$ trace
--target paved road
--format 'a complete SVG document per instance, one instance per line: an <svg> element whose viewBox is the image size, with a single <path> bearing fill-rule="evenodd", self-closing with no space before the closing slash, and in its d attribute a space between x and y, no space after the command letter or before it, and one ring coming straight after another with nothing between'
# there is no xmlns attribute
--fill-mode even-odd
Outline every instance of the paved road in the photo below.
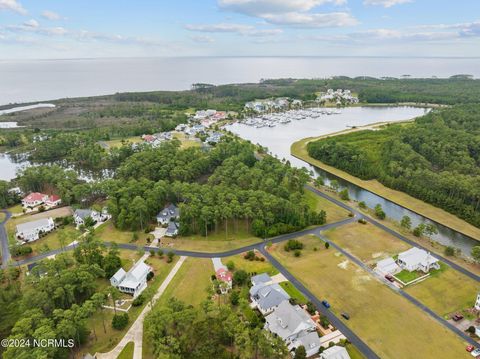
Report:
<svg viewBox="0 0 480 359"><path fill-rule="evenodd" d="M409 239L404 236L381 223L370 217L364 215L359 211L336 199L310 186L306 186L306 189L311 191L316 194L340 206L345 209L350 211L355 214L355 216L359 218L364 218L368 222L408 244L413 247L417 247L426 250L427 252L431 251L429 249L416 242ZM480 276L477 275L469 271L463 267L453 262L447 258L435 253L431 253L432 256L438 259L458 271L472 279L480 283Z"/></svg>
<svg viewBox="0 0 480 359"><path fill-rule="evenodd" d="M369 359L377 359L381 358L336 316L333 312L324 307L319 299L312 293L299 281L279 262L265 250L265 246L261 246L260 251L279 272L286 278L307 298L315 305L321 314L327 317L329 321L345 335L353 345L354 345Z"/></svg>
<svg viewBox="0 0 480 359"><path fill-rule="evenodd" d="M323 241L329 243L331 247L340 252L351 261L356 264L364 270L369 273L375 278L392 289L393 290L437 321L461 337L470 344L476 346L478 345L478 342L473 339L461 330L456 327L440 316L435 313L429 308L403 290L397 287L376 273L367 265L359 259L343 249L336 244L320 234L317 236Z"/></svg>
<svg viewBox="0 0 480 359"><path fill-rule="evenodd" d="M10 219L11 215L10 211L4 210L0 210L0 212L5 214L5 218L3 222L0 223L0 240L1 244L2 260L2 268L7 268L11 257L10 254L8 238L7 233L5 227L5 223Z"/></svg>

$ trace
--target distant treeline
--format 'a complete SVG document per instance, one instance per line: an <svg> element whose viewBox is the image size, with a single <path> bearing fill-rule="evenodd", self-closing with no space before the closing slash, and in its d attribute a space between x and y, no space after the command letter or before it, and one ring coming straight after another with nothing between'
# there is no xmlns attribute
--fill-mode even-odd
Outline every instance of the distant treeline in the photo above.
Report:
<svg viewBox="0 0 480 359"><path fill-rule="evenodd" d="M387 186L402 191L446 210L475 225L480 227L480 104L454 106L448 109L436 110L408 125L390 125L379 131L361 131L308 143L308 151L310 156L366 180L377 179Z"/></svg>

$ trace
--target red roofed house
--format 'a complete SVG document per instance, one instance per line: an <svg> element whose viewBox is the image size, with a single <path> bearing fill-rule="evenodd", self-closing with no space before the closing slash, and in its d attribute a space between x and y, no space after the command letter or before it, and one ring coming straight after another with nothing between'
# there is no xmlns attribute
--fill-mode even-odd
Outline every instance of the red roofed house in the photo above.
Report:
<svg viewBox="0 0 480 359"><path fill-rule="evenodd" d="M156 138L152 135L143 135L142 138L145 142L152 142L156 140Z"/></svg>
<svg viewBox="0 0 480 359"><path fill-rule="evenodd" d="M26 196L22 201L22 206L25 207L34 207L40 205L44 203L48 200L48 195L37 192L33 192Z"/></svg>
<svg viewBox="0 0 480 359"><path fill-rule="evenodd" d="M61 204L61 198L59 196L55 195L50 195L52 196L49 196L46 202L46 205L52 207L57 206Z"/></svg>
<svg viewBox="0 0 480 359"><path fill-rule="evenodd" d="M223 282L227 284L227 288L225 289L221 289L223 294L227 293L232 287L232 280L233 276L232 273L224 268L219 268L216 272L216 278L221 282Z"/></svg>

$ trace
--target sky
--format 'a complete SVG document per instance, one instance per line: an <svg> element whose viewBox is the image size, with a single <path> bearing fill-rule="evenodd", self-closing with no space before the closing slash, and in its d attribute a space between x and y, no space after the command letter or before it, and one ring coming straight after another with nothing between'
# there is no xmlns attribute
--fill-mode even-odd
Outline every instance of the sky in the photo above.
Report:
<svg viewBox="0 0 480 359"><path fill-rule="evenodd" d="M27 59L178 56L381 56L404 57L480 57L480 0L222 0L0 0L0 59Z"/></svg>

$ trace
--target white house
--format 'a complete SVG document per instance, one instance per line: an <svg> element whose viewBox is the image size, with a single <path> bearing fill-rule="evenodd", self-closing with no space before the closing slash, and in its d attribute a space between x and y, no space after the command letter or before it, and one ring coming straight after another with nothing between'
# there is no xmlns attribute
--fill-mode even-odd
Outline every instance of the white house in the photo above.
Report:
<svg viewBox="0 0 480 359"><path fill-rule="evenodd" d="M48 199L48 195L41 193L37 192L33 192L24 197L22 201L22 206L25 207L32 207L32 208L45 203Z"/></svg>
<svg viewBox="0 0 480 359"><path fill-rule="evenodd" d="M338 346L333 346L323 351L320 355L320 359L350 359L350 357L347 351L344 347Z"/></svg>
<svg viewBox="0 0 480 359"><path fill-rule="evenodd" d="M434 258L430 253L416 247L412 248L399 254L397 261L397 264L403 269L410 271L422 271L427 274L431 269L438 269L440 268L438 259Z"/></svg>
<svg viewBox="0 0 480 359"><path fill-rule="evenodd" d="M105 221L109 218L108 214L104 211L101 212L101 213L94 210L88 209L76 209L73 216L75 223L77 227L81 225L85 224L85 219L89 217L96 223L104 222Z"/></svg>
<svg viewBox="0 0 480 359"><path fill-rule="evenodd" d="M50 216L50 218L46 218L24 223L18 224L16 227L16 237L21 240L25 242L30 242L35 241L39 239L41 233L46 233L50 232L55 229L55 225L53 220Z"/></svg>
<svg viewBox="0 0 480 359"><path fill-rule="evenodd" d="M252 303L252 307L256 307L263 314L261 315L266 315L272 312L276 308L284 301L288 301L290 297L281 286L277 283L269 283L271 284L260 283L250 288L250 298Z"/></svg>
<svg viewBox="0 0 480 359"><path fill-rule="evenodd" d="M177 219L180 215L180 209L176 206L173 204L169 204L171 205L167 206L161 211L157 214L157 223L160 225L166 225L173 220Z"/></svg>
<svg viewBox="0 0 480 359"><path fill-rule="evenodd" d="M476 301L474 307L475 309L480 311L480 293L478 294L477 295Z"/></svg>
<svg viewBox="0 0 480 359"><path fill-rule="evenodd" d="M270 314L266 316L265 329L280 337L291 351L300 346L303 345L307 352L307 356L315 355L319 351L320 345L320 340L316 331L316 326L314 322L306 312L298 305L292 306L286 299Z"/></svg>
<svg viewBox="0 0 480 359"><path fill-rule="evenodd" d="M400 272L402 270L401 269L398 264L397 264L393 258L387 258L378 262L375 268L376 272L384 276L388 274L393 275Z"/></svg>
<svg viewBox="0 0 480 359"><path fill-rule="evenodd" d="M147 286L147 276L151 271L151 267L147 265L142 261L138 261L127 273L122 267L110 278L111 285L117 288L124 293L131 294L134 298L138 296Z"/></svg>

